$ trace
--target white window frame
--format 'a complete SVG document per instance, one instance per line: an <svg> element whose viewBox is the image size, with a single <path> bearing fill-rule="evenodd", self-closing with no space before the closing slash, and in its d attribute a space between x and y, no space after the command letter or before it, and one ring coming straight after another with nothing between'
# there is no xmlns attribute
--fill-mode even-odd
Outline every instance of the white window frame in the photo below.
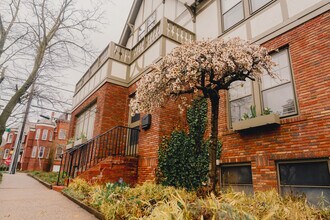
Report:
<svg viewBox="0 0 330 220"><path fill-rule="evenodd" d="M42 137L41 140L47 140L48 134L48 129L43 129L42 133Z"/></svg>
<svg viewBox="0 0 330 220"><path fill-rule="evenodd" d="M137 41L139 41L150 32L150 31L156 24L157 16L156 11L155 11L151 13L151 14L143 23L138 29L138 34Z"/></svg>
<svg viewBox="0 0 330 220"><path fill-rule="evenodd" d="M68 130L63 129L59 129L59 133L58 138L60 140L65 140L66 139L67 131Z"/></svg>
<svg viewBox="0 0 330 220"><path fill-rule="evenodd" d="M38 147L37 146L33 146L31 154L31 158L36 158L37 153L38 151Z"/></svg>
<svg viewBox="0 0 330 220"><path fill-rule="evenodd" d="M10 149L5 149L4 152L3 159L8 159L10 153Z"/></svg>
<svg viewBox="0 0 330 220"><path fill-rule="evenodd" d="M48 159L50 155L51 148L49 147L47 148L48 152L47 150L47 154L46 158Z"/></svg>
<svg viewBox="0 0 330 220"><path fill-rule="evenodd" d="M266 5L273 1L275 0L267 0L267 2L265 2L257 8L253 9L253 2L255 1L259 1L257 0L249 0L250 8L250 12L251 14L257 11L262 8Z"/></svg>
<svg viewBox="0 0 330 220"><path fill-rule="evenodd" d="M61 158L59 157L63 154L64 150L64 147L62 146L58 146L56 149L55 160L60 160ZM58 149L59 151L59 147L61 149L61 153L59 155Z"/></svg>
<svg viewBox="0 0 330 220"><path fill-rule="evenodd" d="M290 51L288 47L285 47L276 52L277 54L286 51L290 73L290 82L285 82L285 83L270 87L266 89L262 89L262 79L260 84L256 82L252 82L252 96L253 104L256 108L257 113L257 117L263 114L263 112L265 108L269 108L271 106L265 106L263 98L263 93L264 91L268 91L274 88L276 88L284 85L291 84L293 95L295 111L288 114L286 114L280 115L280 118L290 117L295 116L299 114L299 109L298 105L297 100L296 90L294 82L294 74L292 68L292 62L290 58ZM233 101L238 100L240 99L236 99L230 100L229 95L229 91L228 94L228 118L229 126L230 128L232 124L230 104ZM269 109L273 111L275 109ZM246 112L249 113L251 112ZM272 112L275 113L277 112Z"/></svg>
<svg viewBox="0 0 330 220"><path fill-rule="evenodd" d="M13 139L13 133L9 133L11 134L8 134L7 141L7 143L12 143Z"/></svg>
<svg viewBox="0 0 330 220"><path fill-rule="evenodd" d="M96 113L96 108L97 106L98 105L94 104L77 117L76 121L75 130L75 138L80 140L81 136L85 136L87 139L91 139L93 136L94 127L95 123Z"/></svg>
<svg viewBox="0 0 330 220"><path fill-rule="evenodd" d="M49 134L49 141L53 141L53 131L50 131Z"/></svg>
<svg viewBox="0 0 330 220"><path fill-rule="evenodd" d="M40 145L38 152L38 158L41 159L44 157L45 151L45 147L41 146ZM42 153L42 155L39 154Z"/></svg>
<svg viewBox="0 0 330 220"><path fill-rule="evenodd" d="M40 138L41 129L37 129L36 131L35 140L39 140Z"/></svg>
<svg viewBox="0 0 330 220"><path fill-rule="evenodd" d="M223 4L224 0L220 0L221 11L221 15L222 25L223 31L226 31L237 25L239 23L245 19L244 4L244 0L241 0L234 5L230 8L225 11L224 10L224 5L223 7L224 3ZM225 22L224 18L226 14L231 12L234 8L238 6L240 4L242 4L242 10L243 18L230 26L226 27L225 26ZM233 0L228 0L231 1Z"/></svg>

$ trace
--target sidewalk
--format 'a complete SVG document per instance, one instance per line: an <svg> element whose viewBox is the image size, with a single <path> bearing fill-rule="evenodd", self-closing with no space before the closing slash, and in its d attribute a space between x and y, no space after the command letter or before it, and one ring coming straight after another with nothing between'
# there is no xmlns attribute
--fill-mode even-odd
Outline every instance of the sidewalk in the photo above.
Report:
<svg viewBox="0 0 330 220"><path fill-rule="evenodd" d="M89 220L96 219L95 217L59 193L49 189L44 186L37 181L25 174L18 173L14 175L4 174L2 182L0 185L0 220L8 220L48 220Z"/></svg>

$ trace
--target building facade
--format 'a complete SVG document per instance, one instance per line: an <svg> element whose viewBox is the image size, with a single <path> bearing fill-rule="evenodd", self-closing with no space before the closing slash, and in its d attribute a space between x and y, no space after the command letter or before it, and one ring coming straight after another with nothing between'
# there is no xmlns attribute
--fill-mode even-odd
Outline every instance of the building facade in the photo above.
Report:
<svg viewBox="0 0 330 220"><path fill-rule="evenodd" d="M219 137L224 143L219 165L220 186L224 188L230 186L248 192L276 188L281 193L292 192L304 192L310 197L317 197L323 192L326 197L330 199L330 123L330 81L329 77L330 59L328 55L330 47L330 6L327 0L202 0L195 1L163 0L147 1L135 0L118 44L111 42L76 85L69 136L77 139L82 136L87 137L89 146L93 146L93 150L86 150L86 156L92 155L95 145L95 138L117 126L124 126L130 128L140 128L137 153L138 157L137 164L136 179L138 183L155 178L157 163L157 151L163 135L168 135L179 124L184 124L185 120L179 113L177 104L172 102L152 113L150 129L141 129L141 122L144 115L130 116L129 101L134 95L136 83L143 74L149 71L148 66L161 58L183 42L195 40L238 37L262 45L270 50L274 61L278 64L275 70L281 79L274 79L264 76L260 82L234 83L229 91L221 91ZM76 174L81 172L78 167ZM94 175L99 174L94 169Z"/></svg>
<svg viewBox="0 0 330 220"><path fill-rule="evenodd" d="M52 117L49 119L44 119L40 120L36 123L27 123L22 141L20 153L18 160L18 165L17 169L23 171L58 171L60 163L60 156L63 152L66 146L69 126L69 121L66 119L55 119ZM10 165L15 146L15 142L18 134L18 129L11 129L7 136L6 143L3 147L2 164Z"/></svg>

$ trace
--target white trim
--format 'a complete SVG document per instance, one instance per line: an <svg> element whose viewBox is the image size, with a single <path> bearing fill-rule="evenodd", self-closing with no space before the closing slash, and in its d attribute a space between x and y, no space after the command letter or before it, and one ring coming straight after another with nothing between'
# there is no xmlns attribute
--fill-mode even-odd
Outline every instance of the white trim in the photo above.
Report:
<svg viewBox="0 0 330 220"><path fill-rule="evenodd" d="M31 158L36 158L37 153L38 149L38 147L37 146L33 146L31 154Z"/></svg>

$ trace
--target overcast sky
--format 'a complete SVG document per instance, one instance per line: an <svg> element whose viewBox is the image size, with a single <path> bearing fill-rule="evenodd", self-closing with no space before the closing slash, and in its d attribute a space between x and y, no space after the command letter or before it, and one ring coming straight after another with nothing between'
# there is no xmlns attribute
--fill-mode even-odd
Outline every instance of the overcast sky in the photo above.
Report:
<svg viewBox="0 0 330 220"><path fill-rule="evenodd" d="M105 20L105 24L100 31L103 33L95 33L91 36L93 43L94 48L101 52L111 41L118 43L120 37L126 21L133 2L133 0L110 0L108 1L104 1L104 10L105 12L104 16ZM66 71L65 72L66 77L65 82L72 85L67 85L67 89L73 90L74 86L88 68L89 66L85 66L75 67L74 70ZM83 1L83 7L87 7L90 1Z"/></svg>

